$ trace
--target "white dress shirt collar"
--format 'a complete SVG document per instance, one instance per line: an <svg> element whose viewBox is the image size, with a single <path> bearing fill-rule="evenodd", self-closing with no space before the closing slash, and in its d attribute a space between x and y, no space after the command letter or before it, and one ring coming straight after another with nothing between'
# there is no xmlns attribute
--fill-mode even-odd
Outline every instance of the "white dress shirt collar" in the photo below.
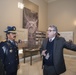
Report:
<svg viewBox="0 0 76 75"><path fill-rule="evenodd" d="M49 42L51 39L51 43L55 38L54 36L53 38L49 38Z"/></svg>

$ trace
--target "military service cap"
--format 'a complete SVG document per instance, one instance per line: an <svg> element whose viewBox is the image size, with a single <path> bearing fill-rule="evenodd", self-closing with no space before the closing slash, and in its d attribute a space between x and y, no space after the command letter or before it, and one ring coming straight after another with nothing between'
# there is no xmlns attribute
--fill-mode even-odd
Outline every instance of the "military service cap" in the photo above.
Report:
<svg viewBox="0 0 76 75"><path fill-rule="evenodd" d="M4 32L8 34L9 33L16 33L16 27L14 26L8 26L6 30Z"/></svg>

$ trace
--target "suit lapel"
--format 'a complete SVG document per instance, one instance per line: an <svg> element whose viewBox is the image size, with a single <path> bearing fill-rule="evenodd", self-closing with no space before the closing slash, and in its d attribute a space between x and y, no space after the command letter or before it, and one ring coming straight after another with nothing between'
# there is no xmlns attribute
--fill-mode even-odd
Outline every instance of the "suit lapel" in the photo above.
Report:
<svg viewBox="0 0 76 75"><path fill-rule="evenodd" d="M58 37L56 37L54 41L54 51L52 52L56 52L57 48L58 41ZM47 43L49 39L50 38L46 38L46 40L44 44L44 49L46 49Z"/></svg>
<svg viewBox="0 0 76 75"><path fill-rule="evenodd" d="M46 38L46 40L44 44L44 48L45 50L47 45L48 39L49 38Z"/></svg>
<svg viewBox="0 0 76 75"><path fill-rule="evenodd" d="M57 50L57 48L58 40L57 42L58 38L56 37L54 41L54 52L53 50L54 54Z"/></svg>

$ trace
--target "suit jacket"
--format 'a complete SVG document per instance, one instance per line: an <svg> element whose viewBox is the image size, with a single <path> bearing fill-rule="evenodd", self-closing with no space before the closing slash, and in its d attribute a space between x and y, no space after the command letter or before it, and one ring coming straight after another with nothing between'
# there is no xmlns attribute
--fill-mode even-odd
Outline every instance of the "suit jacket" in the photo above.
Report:
<svg viewBox="0 0 76 75"><path fill-rule="evenodd" d="M63 49L65 48L71 50L76 51L76 45L72 43L66 42L66 40L64 38L60 37L55 37L54 41L54 45L53 56L53 60L55 69L58 75L59 74L60 74L66 71L65 63L63 53ZM42 45L40 49L40 53L42 53L43 50L46 50L46 47L48 39L47 37L45 40L44 38Z"/></svg>

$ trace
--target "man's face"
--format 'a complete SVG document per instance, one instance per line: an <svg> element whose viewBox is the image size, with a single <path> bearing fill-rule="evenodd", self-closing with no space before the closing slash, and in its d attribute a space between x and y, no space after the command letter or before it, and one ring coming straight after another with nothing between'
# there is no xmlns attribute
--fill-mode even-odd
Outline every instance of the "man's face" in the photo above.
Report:
<svg viewBox="0 0 76 75"><path fill-rule="evenodd" d="M7 35L8 39L13 40L17 39L16 38L16 33L11 33Z"/></svg>
<svg viewBox="0 0 76 75"><path fill-rule="evenodd" d="M47 34L48 38L52 38L56 36L56 30L54 28L50 27L49 27L47 31Z"/></svg>

